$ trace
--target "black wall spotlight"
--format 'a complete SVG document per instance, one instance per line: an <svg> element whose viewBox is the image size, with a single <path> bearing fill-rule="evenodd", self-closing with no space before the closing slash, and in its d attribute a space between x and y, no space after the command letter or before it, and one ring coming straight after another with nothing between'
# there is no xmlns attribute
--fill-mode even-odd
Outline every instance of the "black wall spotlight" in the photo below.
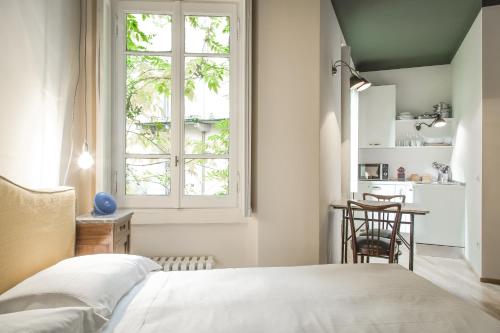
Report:
<svg viewBox="0 0 500 333"><path fill-rule="evenodd" d="M345 62L341 60L337 60L332 66L332 75L336 75L339 67L343 66L348 67L351 73L350 84L350 88L355 91L360 92L367 89L371 86L371 83L366 79L362 77L361 76L355 69Z"/></svg>
<svg viewBox="0 0 500 333"><path fill-rule="evenodd" d="M420 131L422 127L422 125L424 125L430 128L430 127L434 127L437 128L446 126L446 121L442 118L441 114L436 114L434 115L435 119L429 124L422 122L416 124L415 127L417 131Z"/></svg>

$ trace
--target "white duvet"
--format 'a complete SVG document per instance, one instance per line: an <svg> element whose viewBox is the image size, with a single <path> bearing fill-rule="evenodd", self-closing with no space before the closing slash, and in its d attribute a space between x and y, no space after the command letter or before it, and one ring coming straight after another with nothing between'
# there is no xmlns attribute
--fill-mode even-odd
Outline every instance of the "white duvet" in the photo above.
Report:
<svg viewBox="0 0 500 333"><path fill-rule="evenodd" d="M235 333L256 332L312 332L440 332L473 332L477 333L500 332L500 322L473 306L466 303L398 265L371 264L367 265L330 265L298 267L231 269L189 272L152 272L144 283L118 306L107 328L107 332L197 332Z"/></svg>

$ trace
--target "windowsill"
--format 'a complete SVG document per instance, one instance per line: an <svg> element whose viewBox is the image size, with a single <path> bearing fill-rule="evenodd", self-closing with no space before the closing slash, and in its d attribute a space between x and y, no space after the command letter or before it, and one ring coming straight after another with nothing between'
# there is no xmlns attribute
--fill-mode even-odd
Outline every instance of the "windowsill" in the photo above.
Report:
<svg viewBox="0 0 500 333"><path fill-rule="evenodd" d="M134 212L134 213L131 223L134 225L155 225L178 224L246 224L252 221L252 217L245 217L242 211L237 208L210 208L188 209L157 209L139 208L137 209L129 209Z"/></svg>

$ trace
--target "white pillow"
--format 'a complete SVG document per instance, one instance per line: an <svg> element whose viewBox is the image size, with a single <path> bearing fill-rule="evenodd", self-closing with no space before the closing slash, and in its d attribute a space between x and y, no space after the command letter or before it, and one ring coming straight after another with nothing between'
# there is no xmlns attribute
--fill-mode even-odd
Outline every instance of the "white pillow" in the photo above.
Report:
<svg viewBox="0 0 500 333"><path fill-rule="evenodd" d="M98 314L104 317L109 318L118 301L150 272L162 268L157 263L145 257L121 254L97 254L66 259L28 278L0 296L0 314L26 310L63 307L93 307Z"/></svg>
<svg viewBox="0 0 500 333"><path fill-rule="evenodd" d="M46 309L42 309L23 311L5 314L0 315L0 327L2 333L22 333L60 333L73 332L71 333L97 332L106 324L107 320L94 312L93 308L62 307L64 308Z"/></svg>

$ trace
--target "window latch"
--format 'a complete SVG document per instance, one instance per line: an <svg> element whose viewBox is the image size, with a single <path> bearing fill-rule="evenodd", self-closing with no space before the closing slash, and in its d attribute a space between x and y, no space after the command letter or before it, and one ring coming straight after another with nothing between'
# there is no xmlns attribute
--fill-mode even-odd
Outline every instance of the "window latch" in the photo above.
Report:
<svg viewBox="0 0 500 333"><path fill-rule="evenodd" d="M176 155L174 159L174 163L175 167L177 167L179 163L179 159L177 155Z"/></svg>

